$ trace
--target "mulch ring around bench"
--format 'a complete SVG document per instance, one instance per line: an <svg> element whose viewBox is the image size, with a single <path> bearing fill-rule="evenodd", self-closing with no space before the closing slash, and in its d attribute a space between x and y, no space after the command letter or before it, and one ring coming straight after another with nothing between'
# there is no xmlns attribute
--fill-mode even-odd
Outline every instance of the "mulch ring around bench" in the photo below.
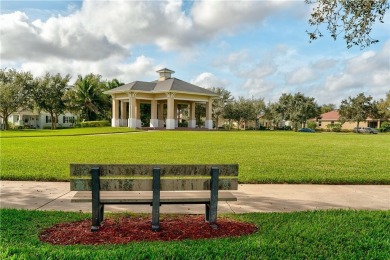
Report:
<svg viewBox="0 0 390 260"><path fill-rule="evenodd" d="M184 215L180 216L171 216L160 219L160 232L153 232L151 229L151 218L140 216L135 217L130 216L105 219L103 225L98 232L91 232L91 219L75 222L61 223L43 231L40 235L41 241L57 245L69 245L80 244L87 245L110 244L125 244L130 242L149 241L176 241L188 239L199 239L242 236L256 232L257 228L254 224L242 222L225 218L219 218L217 223L219 228L214 229L204 220L204 216L198 215Z"/></svg>

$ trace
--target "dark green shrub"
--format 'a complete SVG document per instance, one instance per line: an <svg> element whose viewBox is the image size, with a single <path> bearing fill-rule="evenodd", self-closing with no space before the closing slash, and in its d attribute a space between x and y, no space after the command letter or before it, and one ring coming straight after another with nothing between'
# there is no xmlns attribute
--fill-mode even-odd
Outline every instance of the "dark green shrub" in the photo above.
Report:
<svg viewBox="0 0 390 260"><path fill-rule="evenodd" d="M109 126L111 125L109 121L103 120L105 121L89 121L81 122L80 125L82 127L100 127Z"/></svg>
<svg viewBox="0 0 390 260"><path fill-rule="evenodd" d="M223 126L224 129L227 130L231 130L232 126L231 124L227 123L226 122Z"/></svg>
<svg viewBox="0 0 390 260"><path fill-rule="evenodd" d="M390 122L382 122L380 130L382 132L390 132Z"/></svg>
<svg viewBox="0 0 390 260"><path fill-rule="evenodd" d="M184 122L180 122L178 123L178 127L188 127L188 122L186 121L182 121Z"/></svg>
<svg viewBox="0 0 390 260"><path fill-rule="evenodd" d="M288 131L293 130L292 126L284 126L282 127L276 127L275 130L283 130Z"/></svg>
<svg viewBox="0 0 390 260"><path fill-rule="evenodd" d="M330 132L330 131L335 132L342 132L342 124L338 123L334 124L330 124L326 125L327 131Z"/></svg>
<svg viewBox="0 0 390 260"><path fill-rule="evenodd" d="M311 121L307 122L307 127L313 130L315 130L317 126L316 122L314 121Z"/></svg>
<svg viewBox="0 0 390 260"><path fill-rule="evenodd" d="M342 126L340 123L337 123L333 125L332 130L334 132L341 132Z"/></svg>

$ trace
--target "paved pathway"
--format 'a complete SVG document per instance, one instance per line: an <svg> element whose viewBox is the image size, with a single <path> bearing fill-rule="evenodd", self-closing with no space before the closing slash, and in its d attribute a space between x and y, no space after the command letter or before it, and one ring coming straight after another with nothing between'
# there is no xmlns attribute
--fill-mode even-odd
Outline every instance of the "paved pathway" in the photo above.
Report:
<svg viewBox="0 0 390 260"><path fill-rule="evenodd" d="M390 210L390 185L311 185L301 184L297 185L287 184L263 184L259 185L249 184L239 185L238 191L233 192L238 198L238 202L219 202L219 212L232 213L261 212L282 212L299 211L321 209L342 209ZM71 198L75 192L71 192L69 186L69 182L36 182L14 181L0 181L0 208L7 208L31 209L46 210L78 211L91 212L91 203L70 203ZM204 205L163 205L161 208L161 213L187 213L196 214L204 212ZM106 205L106 211L116 212L125 210L135 212L151 213L151 207L147 205Z"/></svg>

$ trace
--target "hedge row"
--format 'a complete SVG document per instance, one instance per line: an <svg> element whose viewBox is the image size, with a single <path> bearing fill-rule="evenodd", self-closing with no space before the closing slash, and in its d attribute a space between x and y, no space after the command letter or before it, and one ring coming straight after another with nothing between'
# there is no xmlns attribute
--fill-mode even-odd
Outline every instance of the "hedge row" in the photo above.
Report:
<svg viewBox="0 0 390 260"><path fill-rule="evenodd" d="M103 121L88 121L82 122L80 123L80 127L100 127L109 126L111 125L109 121L105 120Z"/></svg>

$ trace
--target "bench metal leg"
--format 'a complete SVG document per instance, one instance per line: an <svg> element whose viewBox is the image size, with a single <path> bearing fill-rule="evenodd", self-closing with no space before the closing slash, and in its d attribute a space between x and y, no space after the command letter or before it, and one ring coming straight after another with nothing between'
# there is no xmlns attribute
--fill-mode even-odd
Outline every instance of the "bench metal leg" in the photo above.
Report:
<svg viewBox="0 0 390 260"><path fill-rule="evenodd" d="M153 193L152 212L152 230L154 231L158 231L160 230L159 221L160 198L160 168L154 168L153 171Z"/></svg>
<svg viewBox="0 0 390 260"><path fill-rule="evenodd" d="M94 208L93 207L92 214L92 222L91 231L94 232L99 230L99 226L100 227L103 220L104 214L104 204L99 204L96 209Z"/></svg>
<svg viewBox="0 0 390 260"><path fill-rule="evenodd" d="M206 204L206 221L210 223L210 224L213 228L217 228L217 216L218 198L219 178L219 168L215 167L212 167L211 172L211 183L210 200L210 204Z"/></svg>
<svg viewBox="0 0 390 260"><path fill-rule="evenodd" d="M92 176L92 222L91 231L94 232L99 230L99 226L100 226L103 219L104 209L104 205L100 204L100 169L98 168L92 168L91 172Z"/></svg>
<svg viewBox="0 0 390 260"><path fill-rule="evenodd" d="M205 204L205 221L208 222L209 222L210 216L210 204Z"/></svg>
<svg viewBox="0 0 390 260"><path fill-rule="evenodd" d="M100 223L102 223L104 219L104 204L100 204L100 206L99 219Z"/></svg>

